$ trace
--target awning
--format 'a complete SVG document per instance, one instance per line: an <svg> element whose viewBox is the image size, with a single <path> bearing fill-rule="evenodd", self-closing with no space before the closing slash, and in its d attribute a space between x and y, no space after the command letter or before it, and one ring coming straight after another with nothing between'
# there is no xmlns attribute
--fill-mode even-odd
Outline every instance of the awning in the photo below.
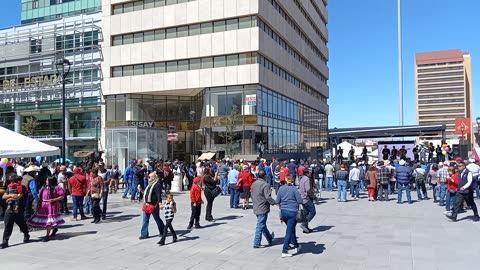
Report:
<svg viewBox="0 0 480 270"><path fill-rule="evenodd" d="M199 160L208 160L212 159L215 155L217 153L210 152L206 152L208 153L201 153L203 154L199 156L198 159Z"/></svg>
<svg viewBox="0 0 480 270"><path fill-rule="evenodd" d="M5 128L0 127L0 157L11 158L27 157L46 156L54 156L60 154L60 149L57 147L51 146L34 139L27 137L15 132Z"/></svg>

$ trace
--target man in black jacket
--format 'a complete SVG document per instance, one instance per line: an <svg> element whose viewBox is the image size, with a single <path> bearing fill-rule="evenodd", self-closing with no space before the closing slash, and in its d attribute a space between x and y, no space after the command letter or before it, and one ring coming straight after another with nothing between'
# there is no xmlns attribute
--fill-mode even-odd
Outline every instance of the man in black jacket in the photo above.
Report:
<svg viewBox="0 0 480 270"><path fill-rule="evenodd" d="M477 222L480 220L478 211L475 203L473 197L470 193L474 194L473 193L472 185L473 183L473 176L471 172L466 168L466 164L464 162L460 162L456 164L459 171L458 174L458 190L456 194L456 199L454 208L452 212L444 212L447 218L453 221L457 221L457 214L461 211L463 206L463 202L466 201L467 205L471 207L474 213L473 220Z"/></svg>
<svg viewBox="0 0 480 270"><path fill-rule="evenodd" d="M138 190L137 191L139 184L141 188L141 190L143 190L142 185L143 187L143 180L145 175L146 169L146 167L141 159L139 159L138 161L137 159L137 163L133 168L133 173L134 173L133 177L133 181L131 193L131 201L134 202L136 201L136 197ZM138 201L141 201L143 196L142 197L142 192L140 192Z"/></svg>
<svg viewBox="0 0 480 270"><path fill-rule="evenodd" d="M25 186L22 186L23 194L20 198L17 194L4 194L2 198L4 200L12 200L14 201L19 200L19 208L17 212L11 210L7 210L4 217L4 230L2 243L0 248L8 248L8 242L13 230L14 222L19 227L21 231L24 235L23 242L28 244L30 237L28 230L24 217L25 204L27 196L27 190ZM10 178L15 178L19 183L23 178L20 176L11 174Z"/></svg>

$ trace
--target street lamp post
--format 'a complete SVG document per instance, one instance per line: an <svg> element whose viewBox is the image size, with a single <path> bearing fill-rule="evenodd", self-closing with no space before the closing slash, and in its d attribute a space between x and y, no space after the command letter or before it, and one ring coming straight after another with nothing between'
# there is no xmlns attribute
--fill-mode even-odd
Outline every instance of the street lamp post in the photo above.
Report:
<svg viewBox="0 0 480 270"><path fill-rule="evenodd" d="M196 155L196 134L194 120L195 120L195 116L196 112L192 110L192 111L189 112L190 118L192 122L193 139L193 146L192 148L194 159Z"/></svg>
<svg viewBox="0 0 480 270"><path fill-rule="evenodd" d="M99 152L99 140L98 136L99 138L98 130L99 132L100 121L99 117L96 117L95 120L95 125L96 137L95 135L96 141L96 152Z"/></svg>
<svg viewBox="0 0 480 270"><path fill-rule="evenodd" d="M462 135L461 139L461 143L463 146L464 142L464 137L465 129L466 129L465 125L462 124L460 127L461 133L461 137Z"/></svg>
<svg viewBox="0 0 480 270"><path fill-rule="evenodd" d="M67 126L66 119L66 107L65 103L66 97L65 88L66 78L68 75L70 71L71 66L71 62L69 60L65 59L58 59L55 64L57 72L62 79L62 149L61 153L62 157L61 158L62 164L66 165L66 124Z"/></svg>

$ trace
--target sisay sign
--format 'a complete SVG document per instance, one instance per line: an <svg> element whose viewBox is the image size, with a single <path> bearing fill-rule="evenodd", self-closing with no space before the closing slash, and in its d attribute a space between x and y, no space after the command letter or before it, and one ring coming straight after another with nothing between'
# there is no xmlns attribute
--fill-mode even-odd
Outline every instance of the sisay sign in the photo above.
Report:
<svg viewBox="0 0 480 270"><path fill-rule="evenodd" d="M252 94L254 95L246 95L245 97L246 105L252 106L256 106L256 94Z"/></svg>
<svg viewBox="0 0 480 270"><path fill-rule="evenodd" d="M138 127L154 127L154 122L152 121L129 121L129 125L131 126Z"/></svg>

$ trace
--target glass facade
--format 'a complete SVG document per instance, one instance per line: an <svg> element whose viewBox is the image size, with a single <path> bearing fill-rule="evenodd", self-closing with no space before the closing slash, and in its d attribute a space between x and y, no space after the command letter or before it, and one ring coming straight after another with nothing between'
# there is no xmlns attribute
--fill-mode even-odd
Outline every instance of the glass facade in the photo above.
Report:
<svg viewBox="0 0 480 270"><path fill-rule="evenodd" d="M22 24L40 21L44 21L62 17L72 16L84 13L96 12L101 10L101 0L22 0L21 20Z"/></svg>
<svg viewBox="0 0 480 270"><path fill-rule="evenodd" d="M66 128L67 146L67 157L74 160L73 155L74 151L85 150L90 151L95 150L97 139L101 134L100 127L95 127L96 119L101 117L100 109L101 59L101 40L102 36L100 26L101 12L93 14L71 17L35 24L18 26L13 28L0 30L0 125L20 133L24 131L25 123L32 118L37 124L30 136L53 146L62 147L62 91L61 66L59 71L55 64L58 60L67 59L71 64L65 83L65 103L67 124ZM39 1L42 6L45 1Z"/></svg>
<svg viewBox="0 0 480 270"><path fill-rule="evenodd" d="M175 158L189 160L191 155L197 155L204 150L219 152L223 155L227 146L226 139L227 128L234 126L232 148L233 154L244 155L258 155L260 142L263 144L265 154L276 155L298 153L308 153L311 147L322 146L327 147L327 115L301 104L290 98L277 93L260 85L240 85L236 86L208 88L191 97L139 95L114 95L105 97L106 111L106 127L110 128L130 126L146 122L157 128L175 127L179 140L173 144L175 151ZM232 117L232 110L236 106L238 114ZM169 144L169 152L173 145Z"/></svg>
<svg viewBox="0 0 480 270"><path fill-rule="evenodd" d="M105 155L109 162L113 164L118 164L122 171L128 164L128 160L135 158L139 158L166 159L168 154L166 144L162 143L166 138L167 133L166 129L145 128L131 127L127 127L123 128L107 128L105 131L106 151Z"/></svg>

